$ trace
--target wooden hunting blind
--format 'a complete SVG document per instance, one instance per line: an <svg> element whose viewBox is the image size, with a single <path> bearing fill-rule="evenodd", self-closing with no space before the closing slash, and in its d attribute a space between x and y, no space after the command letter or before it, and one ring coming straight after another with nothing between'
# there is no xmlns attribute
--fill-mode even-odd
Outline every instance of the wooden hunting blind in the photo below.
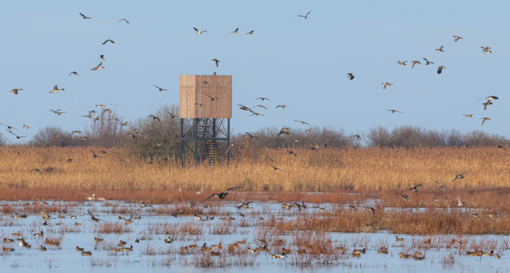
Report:
<svg viewBox="0 0 510 273"><path fill-rule="evenodd" d="M224 156L229 163L230 155L230 121L232 117L232 76L218 75L179 75L179 115L181 127L181 160L183 165L185 149L192 152L195 161L199 161L203 159L208 158L210 165L219 166ZM220 146L226 146L225 154L220 154ZM226 141L228 145L219 145L218 141ZM200 151L199 146L205 147L205 151ZM203 145L198 141L206 143Z"/></svg>

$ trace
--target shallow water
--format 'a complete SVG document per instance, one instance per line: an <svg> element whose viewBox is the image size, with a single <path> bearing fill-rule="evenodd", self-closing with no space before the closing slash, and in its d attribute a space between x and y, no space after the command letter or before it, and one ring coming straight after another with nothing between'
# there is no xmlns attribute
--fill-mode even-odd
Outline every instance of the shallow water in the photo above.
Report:
<svg viewBox="0 0 510 273"><path fill-rule="evenodd" d="M2 247L15 248L14 252L0 252L0 266L10 272L56 271L91 272L133 272L148 269L152 272L167 272L172 269L181 272L239 272L241 268L245 272L336 272L340 269L352 272L425 272L444 271L453 272L508 271L508 257L501 251L502 258L486 257L474 257L458 254L457 248L432 248L423 250L426 260L400 259L398 253L410 251L413 240L423 241L424 237L403 235L404 243L396 242L394 233L327 233L334 246L345 245L349 248L342 254L337 252L333 255L309 255L289 254L285 259L273 259L270 252L248 253L245 249L261 246L258 240L266 228L260 226L260 218L282 217L287 220L302 214L295 208L290 211L283 210L280 204L269 202L250 204L254 209L241 211L246 217L241 217L233 202L211 202L215 207L203 209L202 215L215 216L215 220L199 221L192 215L173 217L169 213L180 207L189 207L189 203L139 208L139 204L110 201L115 207L105 207L103 202L69 203L48 201L47 205L33 201L31 206L16 206L28 202L0 202L3 212L13 208L20 214L28 214L27 219L13 219L10 213L2 213L0 220L0 238L18 238L10 234L20 231L32 248L24 248L16 241L12 243L2 243ZM180 254L180 247L195 244L201 247L205 242L208 246L223 243L222 257L212 257L198 250ZM462 240L492 241L497 250L508 236L462 236ZM58 218L59 213L52 213L47 226L42 226L43 218L38 212L56 207L66 210L62 219ZM228 254L226 245L246 238L246 244L240 246L239 254L234 255ZM47 246L48 251L39 251L39 246L44 245L47 237L61 239L60 247ZM285 246L295 252L297 248L293 243L293 234L282 234L277 238L285 241ZM133 245L133 251L115 253L110 250L116 248L120 240L127 241L126 247ZM115 224L124 232L114 233L102 233L98 230L106 225ZM307 212L319 212L319 207L330 209L336 206L331 204L308 206ZM350 254L354 248L359 249L365 247L369 250L359 258L353 258ZM128 225L117 216L129 218L131 213L142 218ZM441 261L451 252L457 261L451 266ZM380 245L389 246L389 255L376 254ZM76 251L76 245L92 252L92 256L81 256L81 252ZM104 220L97 223L92 221L86 210L90 210L97 218ZM172 234L176 239L172 244L165 244L163 240ZM236 220L223 221L218 218L230 215ZM93 237L104 238L104 243L93 243ZM46 234L43 238L32 236L41 230ZM190 232L177 232L186 226ZM369 200L366 204L376 204L376 200ZM456 236L445 236L444 240L450 240ZM273 253L277 252L280 247L273 247ZM70 215L76 215L78 219L70 219ZM135 239L140 239L140 243L135 243ZM83 225L75 226L76 222Z"/></svg>

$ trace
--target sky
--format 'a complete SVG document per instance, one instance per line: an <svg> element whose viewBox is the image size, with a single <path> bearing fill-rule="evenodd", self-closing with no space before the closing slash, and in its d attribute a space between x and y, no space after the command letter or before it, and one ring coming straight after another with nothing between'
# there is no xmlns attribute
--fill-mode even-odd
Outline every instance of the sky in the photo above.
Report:
<svg viewBox="0 0 510 273"><path fill-rule="evenodd" d="M59 126L68 131L83 129L93 121L83 117L98 104L105 104L128 122L151 114L165 104L178 104L179 75L233 75L233 109L231 124L234 133L251 132L269 126L308 129L293 120L303 120L314 126L344 129L353 135L380 126L391 129L405 124L438 130L458 130L465 133L477 130L510 137L510 127L507 119L509 112L505 85L510 57L508 36L510 1L301 1L295 0L217 1L4 1L0 2L1 45L0 56L0 122L17 128L17 135L30 137L46 126ZM251 107L261 103L256 97L267 97L272 101L263 103L269 110L256 108L263 116L252 116L234 106L241 104ZM483 104L487 95L500 97L484 112ZM96 71L89 70L99 64L99 55L104 55L103 69ZM14 143L23 143L24 139L17 140L2 129L1 133ZM56 85L66 90L53 94L48 93ZM491 46L492 54L483 54L481 46ZM50 109L61 109L67 113L57 117ZM410 62L417 59L422 63L411 70ZM436 74L439 65L447 67L441 75ZM15 88L23 88L18 95L8 92ZM193 27L208 31L198 36ZM393 86L383 89L382 82L391 82ZM289 105L287 109L274 109L279 104ZM408 60L408 66L400 66L396 62ZM435 63L426 67L423 57ZM153 84L169 90L160 93ZM481 126L483 116L492 119ZM462 40L454 42L453 35L462 36ZM387 109L394 109L404 112L391 114ZM94 19L83 20L79 12ZM355 77L351 82L346 73L353 73ZM307 19L297 17L311 11ZM219 68L215 67L214 58L220 60ZM80 76L67 76L75 70ZM462 114L474 114L473 118L466 118ZM111 38L115 43L101 44ZM444 44L444 52L435 51ZM25 124L32 127L27 130L21 128ZM131 23L117 22L124 18ZM240 34L232 33L237 27ZM254 35L245 35L252 30Z"/></svg>

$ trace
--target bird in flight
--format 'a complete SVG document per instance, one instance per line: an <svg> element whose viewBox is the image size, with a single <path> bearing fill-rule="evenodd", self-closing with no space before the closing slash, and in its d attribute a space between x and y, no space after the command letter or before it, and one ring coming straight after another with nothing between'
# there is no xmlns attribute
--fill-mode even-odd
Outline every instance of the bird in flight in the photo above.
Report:
<svg viewBox="0 0 510 273"><path fill-rule="evenodd" d="M159 120L157 121L161 122L160 118L157 117L153 115L149 115L148 118L152 118L154 120Z"/></svg>
<svg viewBox="0 0 510 273"><path fill-rule="evenodd" d="M441 74L443 69L446 69L445 66L439 66L437 72L437 74Z"/></svg>
<svg viewBox="0 0 510 273"><path fill-rule="evenodd" d="M494 100L498 100L500 99L496 96L490 96L486 98L488 101Z"/></svg>
<svg viewBox="0 0 510 273"><path fill-rule="evenodd" d="M64 113L68 113L66 112L62 112L60 111L61 109L56 110L50 109L50 112L52 112L58 115L59 116Z"/></svg>
<svg viewBox="0 0 510 273"><path fill-rule="evenodd" d="M350 137L354 137L358 139L359 141L361 138L361 136L359 135L353 135Z"/></svg>
<svg viewBox="0 0 510 273"><path fill-rule="evenodd" d="M497 145L498 148L501 148L506 151L507 150L503 147L505 146L499 145Z"/></svg>
<svg viewBox="0 0 510 273"><path fill-rule="evenodd" d="M209 95L205 95L211 99L211 101L214 101L215 99L219 99L221 98L216 98Z"/></svg>
<svg viewBox="0 0 510 273"><path fill-rule="evenodd" d="M0 124L1 125L6 126L9 130L12 129L17 130L17 129L11 126L1 123Z"/></svg>
<svg viewBox="0 0 510 273"><path fill-rule="evenodd" d="M402 66L406 66L407 61L405 61L403 62L399 61L396 63Z"/></svg>
<svg viewBox="0 0 510 273"><path fill-rule="evenodd" d="M48 93L55 93L60 91L64 91L66 89L61 88L60 90L58 87L58 85L55 85L53 89L54 90L52 90Z"/></svg>
<svg viewBox="0 0 510 273"><path fill-rule="evenodd" d="M464 39L462 37L458 36L452 36L455 38L454 42L456 42L461 39Z"/></svg>
<svg viewBox="0 0 510 273"><path fill-rule="evenodd" d="M88 17L81 13L79 13L83 18L84 19L92 19L92 17Z"/></svg>
<svg viewBox="0 0 510 273"><path fill-rule="evenodd" d="M30 126L24 125L23 124L23 128L26 129L30 129Z"/></svg>
<svg viewBox="0 0 510 273"><path fill-rule="evenodd" d="M352 74L354 73L347 73L347 78L350 78L348 79L352 80L356 77Z"/></svg>
<svg viewBox="0 0 510 273"><path fill-rule="evenodd" d="M458 174L460 175L456 175L455 179L451 181L453 182L458 179L463 179L464 178L463 174Z"/></svg>
<svg viewBox="0 0 510 273"><path fill-rule="evenodd" d="M247 35L253 35L254 34L254 30L253 30L248 33L245 34Z"/></svg>
<svg viewBox="0 0 510 273"><path fill-rule="evenodd" d="M259 99L263 101L266 100L271 101L267 98L263 97L259 97L255 100L258 100Z"/></svg>
<svg viewBox="0 0 510 273"><path fill-rule="evenodd" d="M100 157L98 158L102 157L97 155L93 152L92 148L91 151L93 154L93 158L97 158Z"/></svg>
<svg viewBox="0 0 510 273"><path fill-rule="evenodd" d="M384 89L386 89L387 86L392 86L392 84L388 82L382 82L384 83L380 83L384 85L383 88Z"/></svg>
<svg viewBox="0 0 510 273"><path fill-rule="evenodd" d="M296 157L297 157L296 153L293 151L288 151L288 154L292 154Z"/></svg>
<svg viewBox="0 0 510 273"><path fill-rule="evenodd" d="M91 215L91 219L95 222L103 221L103 220L96 218L88 209L87 212Z"/></svg>
<svg viewBox="0 0 510 273"><path fill-rule="evenodd" d="M201 31L200 31L196 28L195 27L193 28L197 33L197 35L201 35L202 33L207 32L207 30Z"/></svg>
<svg viewBox="0 0 510 273"><path fill-rule="evenodd" d="M13 94L18 95L18 92L24 89L20 88L18 89L13 89L9 92L15 93Z"/></svg>
<svg viewBox="0 0 510 273"><path fill-rule="evenodd" d="M198 85L205 84L209 85L210 87L210 85L207 81L203 81L198 84Z"/></svg>
<svg viewBox="0 0 510 273"><path fill-rule="evenodd" d="M404 199L405 200L409 200L409 196L406 194L401 194L401 195Z"/></svg>
<svg viewBox="0 0 510 273"><path fill-rule="evenodd" d="M433 64L435 63L433 62L428 61L426 58L422 58L426 61L426 65Z"/></svg>
<svg viewBox="0 0 510 273"><path fill-rule="evenodd" d="M165 91L169 91L167 89L161 88L153 84L160 92Z"/></svg>
<svg viewBox="0 0 510 273"><path fill-rule="evenodd" d="M434 49L439 52L444 52L443 47L445 46L442 46L438 49Z"/></svg>
<svg viewBox="0 0 510 273"><path fill-rule="evenodd" d="M492 52L490 49L492 48L485 46L480 47L482 48L483 52L487 54L491 54Z"/></svg>
<svg viewBox="0 0 510 273"><path fill-rule="evenodd" d="M243 110L247 111L251 109L243 105L239 104L237 105L240 106L240 109Z"/></svg>
<svg viewBox="0 0 510 273"><path fill-rule="evenodd" d="M261 105L257 105L253 107L257 107L267 109L265 106Z"/></svg>
<svg viewBox="0 0 510 273"><path fill-rule="evenodd" d="M402 112L395 110L387 110L385 111L389 111L393 113L397 112L398 113L402 113Z"/></svg>
<svg viewBox="0 0 510 273"><path fill-rule="evenodd" d="M412 70L414 68L415 64L420 64L420 65L422 64L418 61L412 61L413 65L412 63Z"/></svg>
<svg viewBox="0 0 510 273"><path fill-rule="evenodd" d="M298 15L298 17L303 17L304 19L308 19L307 18L311 11L310 11L305 15Z"/></svg>
<svg viewBox="0 0 510 273"><path fill-rule="evenodd" d="M30 172L34 171L37 172L42 176L42 171L41 173L40 169L36 168L34 170L33 168Z"/></svg>
<svg viewBox="0 0 510 273"><path fill-rule="evenodd" d="M423 184L419 184L415 186L409 189L414 192L418 192L418 190L419 192L418 187L422 185Z"/></svg>
<svg viewBox="0 0 510 273"><path fill-rule="evenodd" d="M481 119L483 120L481 126L483 126L484 122L492 119L485 117Z"/></svg>
<svg viewBox="0 0 510 273"><path fill-rule="evenodd" d="M91 69L91 70L95 71L98 70L103 69L105 68L101 66L102 64L102 62L100 62L97 66Z"/></svg>
<svg viewBox="0 0 510 273"><path fill-rule="evenodd" d="M216 59L212 59L212 61L214 61L216 65L217 68L218 66L218 64L220 61Z"/></svg>
<svg viewBox="0 0 510 273"><path fill-rule="evenodd" d="M239 28L236 28L235 31L234 31L230 33L237 34L239 29Z"/></svg>
<svg viewBox="0 0 510 273"><path fill-rule="evenodd" d="M254 138L258 140L258 138L250 133L249 132L245 132L245 135L243 135L243 138L250 138L250 139Z"/></svg>
<svg viewBox="0 0 510 273"><path fill-rule="evenodd" d="M100 60L105 60L104 57L104 55L100 55L100 59L99 57Z"/></svg>
<svg viewBox="0 0 510 273"><path fill-rule="evenodd" d="M469 115L467 114L463 114L464 116L468 118L472 118L473 114L469 114Z"/></svg>
<svg viewBox="0 0 510 273"><path fill-rule="evenodd" d="M113 40L109 39L106 40L106 41L102 43L104 45L108 42L115 44L115 42Z"/></svg>
<svg viewBox="0 0 510 273"><path fill-rule="evenodd" d="M68 76L69 77L71 75L77 75L79 78L79 74L75 71L71 72Z"/></svg>
<svg viewBox="0 0 510 273"><path fill-rule="evenodd" d="M310 125L310 124L304 121L301 121L295 120L295 122L298 122L302 124Z"/></svg>
<svg viewBox="0 0 510 273"><path fill-rule="evenodd" d="M202 107L202 105L205 105L201 103L195 103L195 105L199 105L197 106Z"/></svg>
<svg viewBox="0 0 510 273"><path fill-rule="evenodd" d="M275 109L280 108L284 109L289 107L286 105L278 105L278 107L277 105Z"/></svg>
<svg viewBox="0 0 510 273"><path fill-rule="evenodd" d="M104 105L100 104L102 105L96 105L96 107L104 108L106 106Z"/></svg>
<svg viewBox="0 0 510 273"><path fill-rule="evenodd" d="M225 199L228 194L228 191L235 190L235 189L239 189L240 188L238 185L237 187L233 187L229 188L223 192L218 194L213 194L207 198L202 201L202 202L206 201L211 198L215 196L216 196L220 199Z"/></svg>
<svg viewBox="0 0 510 273"><path fill-rule="evenodd" d="M461 202L459 196L458 198L458 202L456 206L457 207L459 207L464 206L465 202Z"/></svg>
<svg viewBox="0 0 510 273"><path fill-rule="evenodd" d="M128 133L131 137L132 138L136 139L135 140L135 144L137 144L137 138L134 134L130 133Z"/></svg>
<svg viewBox="0 0 510 273"><path fill-rule="evenodd" d="M279 171L283 171L281 169L272 165L268 165L273 168L274 171L281 170Z"/></svg>
<svg viewBox="0 0 510 273"><path fill-rule="evenodd" d="M126 20L126 19L122 19L117 22L125 21L128 25L129 23L130 22Z"/></svg>
<svg viewBox="0 0 510 273"><path fill-rule="evenodd" d="M492 101L489 100L485 103L483 103L484 107L484 110L486 110L488 105L492 105L493 104Z"/></svg>
<svg viewBox="0 0 510 273"><path fill-rule="evenodd" d="M76 131L72 131L71 135L76 134L81 134L82 132L78 130L74 130Z"/></svg>

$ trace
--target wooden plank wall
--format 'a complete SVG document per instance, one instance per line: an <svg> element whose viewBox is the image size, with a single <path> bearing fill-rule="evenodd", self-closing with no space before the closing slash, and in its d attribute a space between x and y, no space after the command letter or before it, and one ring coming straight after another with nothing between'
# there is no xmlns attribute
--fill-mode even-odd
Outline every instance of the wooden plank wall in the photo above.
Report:
<svg viewBox="0 0 510 273"><path fill-rule="evenodd" d="M196 75L181 75L179 78L179 118L232 118L232 76ZM213 101L209 96L214 97ZM201 106L194 103L202 104Z"/></svg>

